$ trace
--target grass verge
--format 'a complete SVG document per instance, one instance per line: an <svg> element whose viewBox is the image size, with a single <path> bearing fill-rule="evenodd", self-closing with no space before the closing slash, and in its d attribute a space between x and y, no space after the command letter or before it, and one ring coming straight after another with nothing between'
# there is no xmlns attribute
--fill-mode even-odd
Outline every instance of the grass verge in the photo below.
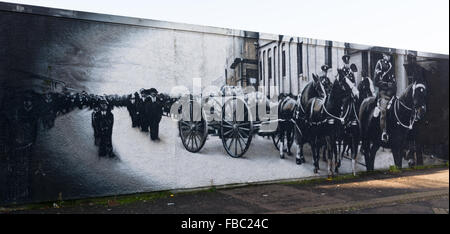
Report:
<svg viewBox="0 0 450 234"><path fill-rule="evenodd" d="M59 208L83 206L116 206L139 202L150 202L159 199L168 198L177 195L185 195L209 192L213 193L219 190L233 189L239 187L246 187L261 186L271 184L300 185L309 185L334 182L349 182L355 179L362 179L370 175L383 174L397 174L405 171L422 170L437 168L448 168L449 166L448 161L446 164L423 166L418 166L410 168L400 169L392 165L388 170L379 170L367 172L360 172L355 176L352 174L343 174L330 179L326 177L314 178L308 178L299 180L280 182L257 184L259 183L239 184L229 185L222 188L214 186L187 191L181 191L177 192L169 191L163 191L113 196L91 198L68 200L63 200L60 196L60 200L38 203L18 205L11 205L3 207L0 207L0 213L18 210L33 210L40 209Z"/></svg>

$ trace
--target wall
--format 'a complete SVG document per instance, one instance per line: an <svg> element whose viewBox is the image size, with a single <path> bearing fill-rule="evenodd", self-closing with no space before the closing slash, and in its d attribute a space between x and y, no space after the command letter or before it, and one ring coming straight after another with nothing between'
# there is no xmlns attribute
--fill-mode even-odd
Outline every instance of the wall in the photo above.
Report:
<svg viewBox="0 0 450 234"><path fill-rule="evenodd" d="M167 116L162 117L159 133L160 140L151 140L149 134L132 125L131 112L124 106L117 105L110 111L114 117L111 136L111 145L115 158L100 157L92 117L98 107L59 109L49 127L44 125L49 109L34 107L41 115L20 115L26 105L27 91L33 90L32 104L40 103L46 93L51 91L63 97L71 97L84 91L93 95L128 95L143 89L156 88L159 92L177 96L172 87L183 85L192 91L192 78L202 78L202 86L240 85L241 74L239 69L255 69L262 78L259 85L269 94L268 65L261 55L270 48L272 52L272 80L279 85L270 90L270 94L289 93L297 96L311 79L313 73L320 74L320 68L325 62L326 41L296 37L174 23L4 3L0 4L0 99L0 204L21 203L123 194L173 189L179 189L326 175L324 162L320 162L322 174L314 174L309 145L305 146L307 163L298 166L294 156L281 160L271 138L255 135L244 158L232 158L228 156L217 133L210 133L203 148L197 153L188 152L180 140L178 123ZM347 53L352 54L352 63L362 67L359 51L380 52L380 48L332 41L332 68L328 75L333 80L342 64L341 57ZM431 60L422 62L433 73L432 88L439 89L439 84L448 82L448 56L416 52L418 60ZM435 125L427 125L436 133L443 122L448 121L448 102L441 108L435 107L436 94L433 97L428 121ZM398 93L403 92L408 84L403 64L411 51L396 50L395 72L399 80ZM377 152L376 169L387 168L394 163L391 152L387 150ZM286 52L286 76L281 75L281 48ZM341 173L351 173L350 161L343 161ZM237 58L246 59L249 63L230 68ZM438 159L425 156L425 164L439 163ZM297 59L300 46L302 51L301 73ZM448 156L448 140L440 143ZM448 139L448 132L440 129L441 139ZM257 67L256 62L262 62L263 71ZM365 167L358 165L357 171L365 171ZM275 45L280 52L273 55ZM425 129L422 135L430 134ZM357 160L364 162L362 155Z"/></svg>

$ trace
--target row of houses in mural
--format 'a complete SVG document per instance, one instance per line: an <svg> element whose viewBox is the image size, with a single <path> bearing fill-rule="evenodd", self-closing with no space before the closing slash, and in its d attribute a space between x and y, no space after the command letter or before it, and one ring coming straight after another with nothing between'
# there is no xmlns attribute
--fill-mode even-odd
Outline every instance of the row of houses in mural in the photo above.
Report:
<svg viewBox="0 0 450 234"><path fill-rule="evenodd" d="M298 95L312 78L312 73L321 74L321 65L327 65L332 68L328 71L328 77L333 80L337 75L337 69L342 67L344 63L341 56L350 55L350 63L354 63L358 69L356 76L356 81L358 84L362 76L372 78L377 61L382 58L382 53L387 52L392 53L391 62L394 67L398 85L398 93L405 89L410 82L403 64L411 62L421 56L418 52L407 50L397 50L380 47L375 47L297 37L287 37L280 34L277 39L275 35L264 35L264 39L260 39L258 33L253 34L247 34L242 45L242 57L236 58L229 67L231 72L226 71L226 85L236 85L244 87L249 86L253 86L266 94L267 96L278 95L282 93L289 94ZM274 37L273 40L267 40L270 36Z"/></svg>

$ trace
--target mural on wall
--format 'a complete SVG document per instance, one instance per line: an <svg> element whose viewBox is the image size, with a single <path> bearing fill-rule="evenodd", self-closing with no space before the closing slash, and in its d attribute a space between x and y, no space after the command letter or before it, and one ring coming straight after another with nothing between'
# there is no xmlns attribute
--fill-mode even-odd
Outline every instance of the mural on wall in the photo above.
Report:
<svg viewBox="0 0 450 234"><path fill-rule="evenodd" d="M384 168L394 165L401 167L438 163L448 159L448 92L444 87L448 87L448 56L385 48L242 31L210 28L151 21L148 25L140 25L131 18L119 17L0 3L0 106L0 204L33 202L229 184L347 173Z"/></svg>

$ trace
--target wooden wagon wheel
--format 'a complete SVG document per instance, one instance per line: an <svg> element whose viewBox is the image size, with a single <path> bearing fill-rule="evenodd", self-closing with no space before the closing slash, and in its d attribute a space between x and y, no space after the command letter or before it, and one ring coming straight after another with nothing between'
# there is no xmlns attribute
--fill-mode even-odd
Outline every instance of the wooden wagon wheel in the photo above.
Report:
<svg viewBox="0 0 450 234"><path fill-rule="evenodd" d="M221 130L220 132L223 145L227 153L232 157L237 158L241 157L245 154L249 147L252 139L253 131L253 124L252 120L247 104L242 100L238 98L234 97L226 101L222 108L222 115Z"/></svg>
<svg viewBox="0 0 450 234"><path fill-rule="evenodd" d="M184 147L190 152L195 153L201 150L205 143L208 134L207 127L207 123L201 110L201 106L198 102L194 101L192 95L190 95L189 102L189 108L188 112L182 114L183 117L179 120L178 125L181 139Z"/></svg>
<svg viewBox="0 0 450 234"><path fill-rule="evenodd" d="M273 143L278 151L279 151L279 146L280 138L281 140L280 134L276 133L272 135L272 137ZM294 131L289 131L287 138L288 138L288 150L289 152L293 144L294 140Z"/></svg>

